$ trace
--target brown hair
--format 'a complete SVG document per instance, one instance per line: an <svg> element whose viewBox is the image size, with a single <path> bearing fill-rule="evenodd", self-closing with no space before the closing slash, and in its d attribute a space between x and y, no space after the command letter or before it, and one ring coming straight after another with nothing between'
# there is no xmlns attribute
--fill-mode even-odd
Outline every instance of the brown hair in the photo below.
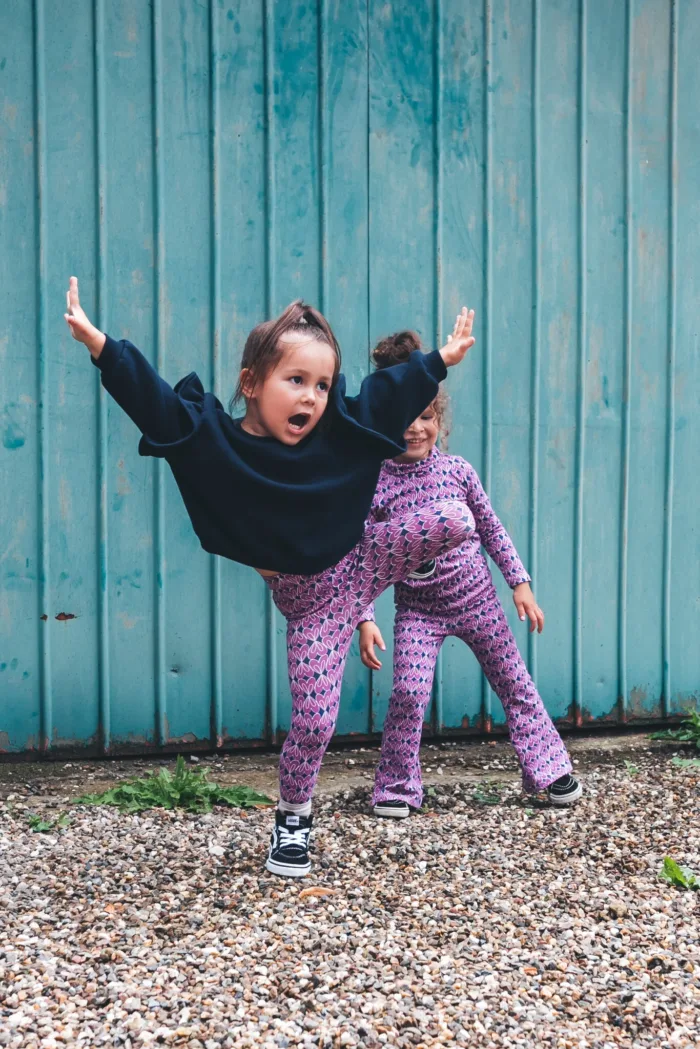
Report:
<svg viewBox="0 0 700 1049"><path fill-rule="evenodd" d="M301 300L295 300L277 318L260 323L252 330L247 338L241 361L241 371L247 370L249 379L254 386L263 381L281 358L283 350L281 344L285 336L293 332L304 333L332 348L335 355L333 385L340 371L341 355L339 344L327 320L319 311ZM230 403L230 411L244 396L240 376Z"/></svg>
<svg viewBox="0 0 700 1049"><path fill-rule="evenodd" d="M406 362L413 353L422 351L422 344L419 336L415 331L405 330L390 335L378 342L370 355L375 367L379 370L398 364ZM447 394L441 385L438 393L431 405L438 419L439 437L443 449L447 448L447 439L449 435L449 426L448 409L449 403Z"/></svg>

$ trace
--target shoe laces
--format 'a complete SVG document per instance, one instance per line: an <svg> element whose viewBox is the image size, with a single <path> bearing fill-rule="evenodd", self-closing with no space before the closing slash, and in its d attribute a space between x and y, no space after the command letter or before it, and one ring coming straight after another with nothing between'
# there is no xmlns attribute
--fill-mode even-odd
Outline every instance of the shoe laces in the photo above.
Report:
<svg viewBox="0 0 700 1049"><path fill-rule="evenodd" d="M295 847L303 849L307 847L309 828L299 828L292 830L283 826L278 827L280 849L283 848Z"/></svg>

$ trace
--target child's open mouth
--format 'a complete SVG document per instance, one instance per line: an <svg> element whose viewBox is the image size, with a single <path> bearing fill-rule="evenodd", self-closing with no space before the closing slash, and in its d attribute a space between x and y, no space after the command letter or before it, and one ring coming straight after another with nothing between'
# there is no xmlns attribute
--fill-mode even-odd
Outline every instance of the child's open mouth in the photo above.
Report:
<svg viewBox="0 0 700 1049"><path fill-rule="evenodd" d="M302 413L298 413L288 418L288 423L291 430L296 433L301 433L310 420L310 414Z"/></svg>

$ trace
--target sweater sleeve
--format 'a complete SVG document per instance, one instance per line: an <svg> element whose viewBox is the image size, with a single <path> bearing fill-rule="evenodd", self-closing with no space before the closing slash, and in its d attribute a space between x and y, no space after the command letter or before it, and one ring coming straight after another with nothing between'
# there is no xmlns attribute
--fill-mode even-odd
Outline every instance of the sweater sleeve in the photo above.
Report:
<svg viewBox="0 0 700 1049"><path fill-rule="evenodd" d="M364 611L360 620L358 624L358 628L364 622L376 622L375 609L373 601Z"/></svg>
<svg viewBox="0 0 700 1049"><path fill-rule="evenodd" d="M99 358L93 361L100 371L102 385L132 420L144 436L140 449L142 454L165 455L168 449L190 438L199 426L204 390L194 373L183 380L173 389L156 371L136 347L126 340L117 342L108 336ZM187 397L181 395L186 389Z"/></svg>
<svg viewBox="0 0 700 1049"><path fill-rule="evenodd" d="M464 468L463 481L466 491L466 498L475 520L476 528L482 545L500 570L511 589L524 582L530 582L531 578L527 572L516 550L511 538L495 512L476 472L471 465L462 460L461 464Z"/></svg>
<svg viewBox="0 0 700 1049"><path fill-rule="evenodd" d="M416 352L404 363L372 372L362 382L359 394L353 397L345 397L346 412L359 424L384 436L403 448L403 434L409 426L437 396L440 382L445 379L447 371L439 351L434 351L428 354Z"/></svg>

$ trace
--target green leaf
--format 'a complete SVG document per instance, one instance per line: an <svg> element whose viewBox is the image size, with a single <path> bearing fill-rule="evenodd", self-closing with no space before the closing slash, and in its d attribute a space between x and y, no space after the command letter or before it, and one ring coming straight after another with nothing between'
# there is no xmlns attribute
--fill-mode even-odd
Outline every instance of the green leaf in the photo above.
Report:
<svg viewBox="0 0 700 1049"><path fill-rule="evenodd" d="M700 759L696 758L691 758L687 759L678 757L674 757L671 762L672 765L682 768L700 768Z"/></svg>
<svg viewBox="0 0 700 1049"><path fill-rule="evenodd" d="M682 867L672 858L668 856L664 858L663 865L660 876L669 883L681 888L695 890L700 889L700 880L686 867Z"/></svg>
<svg viewBox="0 0 700 1049"><path fill-rule="evenodd" d="M626 772L631 776L637 775L640 771L638 766L631 762L627 760L624 761Z"/></svg>

